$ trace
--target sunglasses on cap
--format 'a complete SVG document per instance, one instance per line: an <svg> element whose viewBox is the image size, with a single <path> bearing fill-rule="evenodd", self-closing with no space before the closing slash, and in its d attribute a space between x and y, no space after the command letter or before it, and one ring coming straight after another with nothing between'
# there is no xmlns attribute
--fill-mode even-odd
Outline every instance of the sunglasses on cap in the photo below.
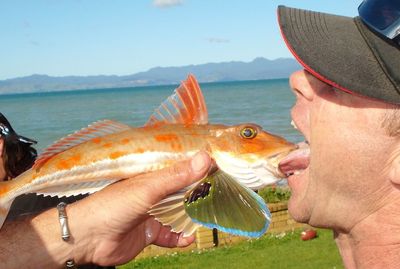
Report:
<svg viewBox="0 0 400 269"><path fill-rule="evenodd" d="M359 15L363 22L377 32L386 37L400 44L400 0L365 0L359 5L358 9Z"/></svg>

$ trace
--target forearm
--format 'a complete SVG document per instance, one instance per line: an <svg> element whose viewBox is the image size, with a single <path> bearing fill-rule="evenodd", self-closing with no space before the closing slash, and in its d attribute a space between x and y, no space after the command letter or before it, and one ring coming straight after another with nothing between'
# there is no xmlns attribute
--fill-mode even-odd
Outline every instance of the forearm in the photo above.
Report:
<svg viewBox="0 0 400 269"><path fill-rule="evenodd" d="M51 209L42 213L35 217L30 217L14 221L6 222L0 231L0 263L2 269L15 268L65 268L65 262L69 259L73 258L80 259L75 253L77 239L72 236L69 242L62 241L60 231L60 225L58 221L58 213L56 209ZM70 225L72 229L79 234L79 230L74 222L72 222L70 217ZM72 211L67 214L74 214Z"/></svg>

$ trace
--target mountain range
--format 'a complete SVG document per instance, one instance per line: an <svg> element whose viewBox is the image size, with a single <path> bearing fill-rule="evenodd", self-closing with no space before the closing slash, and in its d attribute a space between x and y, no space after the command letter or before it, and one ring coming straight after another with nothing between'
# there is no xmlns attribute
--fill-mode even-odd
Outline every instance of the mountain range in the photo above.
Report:
<svg viewBox="0 0 400 269"><path fill-rule="evenodd" d="M194 74L199 82L214 82L231 81L254 80L284 78L288 78L292 72L299 69L300 65L293 58L281 58L274 60L270 60L260 57L250 62L233 61L229 62L200 64L177 67L158 67L152 68L147 71L124 76L110 75L84 76L71 76L55 77L37 74L29 76L3 80L0 80L0 94L28 93L29 92L43 92L62 91L84 89L93 89L114 88L177 84L184 79L190 73Z"/></svg>

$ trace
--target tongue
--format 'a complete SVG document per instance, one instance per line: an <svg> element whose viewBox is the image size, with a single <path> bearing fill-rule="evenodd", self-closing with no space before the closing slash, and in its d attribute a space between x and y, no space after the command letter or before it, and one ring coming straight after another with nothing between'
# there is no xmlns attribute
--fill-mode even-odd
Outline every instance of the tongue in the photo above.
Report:
<svg viewBox="0 0 400 269"><path fill-rule="evenodd" d="M281 172L287 175L287 174L291 174L298 170L303 170L307 168L309 164L309 158L310 150L308 144L304 143L298 143L299 149L296 150L291 153L282 160L279 164L279 168Z"/></svg>

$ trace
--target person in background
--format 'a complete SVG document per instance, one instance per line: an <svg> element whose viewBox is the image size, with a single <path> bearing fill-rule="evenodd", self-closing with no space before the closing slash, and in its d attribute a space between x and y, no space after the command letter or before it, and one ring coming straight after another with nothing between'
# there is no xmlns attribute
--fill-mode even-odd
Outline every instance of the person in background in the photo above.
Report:
<svg viewBox="0 0 400 269"><path fill-rule="evenodd" d="M135 257L144 247L152 243L157 245L171 247L188 245L194 241L193 237L184 238L179 234L174 233L151 218L146 213L151 206L166 196L204 177L210 164L209 156L201 153L192 160L158 172L138 177L133 180L128 179L109 187L98 193L85 198L61 198L37 196L33 194L20 196L15 200L5 223L0 233L0 265L1 269L16 268L72 268L87 269L114 268L113 264L123 264ZM0 180L11 180L32 166L36 158L37 154L33 146L36 141L19 135L15 132L6 118L0 112ZM58 213L55 207L61 201L68 202L67 211L69 225L72 236L72 240L65 242L61 239L60 224L58 220Z"/></svg>
<svg viewBox="0 0 400 269"><path fill-rule="evenodd" d="M304 136L308 144L289 156L280 163L281 170L288 175L288 184L292 193L289 203L289 212L295 220L317 227L333 229L335 239L346 268L400 268L400 0L367 0L362 2L359 8L359 16L352 18L280 6L278 10L279 23L284 40L292 53L305 69L291 74L290 85L296 97L296 102L292 109L291 113L294 124Z"/></svg>
<svg viewBox="0 0 400 269"><path fill-rule="evenodd" d="M32 147L32 145L37 143L36 141L19 135L16 133L7 119L1 112L0 115L0 154L1 159L0 168L0 181L9 180L14 178L31 167L33 164L37 156L37 152L35 148Z"/></svg>
<svg viewBox="0 0 400 269"><path fill-rule="evenodd" d="M0 112L0 181L6 181L11 180L30 168L34 163L37 156L37 150L32 146L38 142L31 139L20 135L15 132L10 123L4 115ZM43 206L37 205L35 195L25 195L17 198L12 207L8 216L9 220L25 214L32 214L41 210L43 210ZM49 205L50 206L54 205L54 199Z"/></svg>

